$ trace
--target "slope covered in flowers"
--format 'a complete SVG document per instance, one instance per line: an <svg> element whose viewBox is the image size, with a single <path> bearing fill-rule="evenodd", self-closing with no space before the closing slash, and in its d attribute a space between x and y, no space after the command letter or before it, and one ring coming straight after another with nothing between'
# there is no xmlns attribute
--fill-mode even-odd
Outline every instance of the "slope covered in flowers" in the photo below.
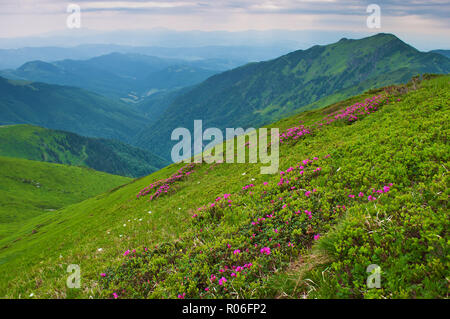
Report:
<svg viewBox="0 0 450 319"><path fill-rule="evenodd" d="M281 129L280 170L276 175L260 175L260 164L175 164L117 189L56 212L49 219L40 221L41 229L30 242L25 239L15 241L0 251L1 296L12 297L95 298L238 298L271 297L306 298L323 297L361 298L446 297L448 293L448 187L449 148L448 144L449 76L420 80L416 79L407 85L374 90L319 110L305 112L270 125ZM82 289L67 289L66 284L68 264L79 264L82 272ZM381 266L381 289L366 288L367 268L371 263Z"/></svg>
<svg viewBox="0 0 450 319"><path fill-rule="evenodd" d="M277 289L286 295L330 297L444 297L447 293L448 256L447 251L448 230L447 193L448 147L445 136L446 122L436 114L442 111L445 118L448 114L448 77L423 84L423 88L404 94L409 88L390 88L364 100L330 113L309 126L303 125L291 127L281 134L280 143L291 151L328 136L330 132L346 136L339 147L324 144L307 158L298 158L280 171L277 179L265 176L266 180L243 185L240 192L218 194L193 212L188 230L178 239L153 246L136 247L124 252L122 265L108 268L101 274L102 296L113 298L243 298L270 297ZM311 253L312 248L328 255L327 280L319 278L317 268L308 274L312 277L317 276L320 280L312 290L305 278L298 278L294 289L287 284L276 289L274 277L281 276L299 259ZM372 264L380 265L384 284L381 289L368 289L364 283L367 277L366 268ZM405 127L402 123L407 117L416 120ZM385 111L380 116L373 115L380 110Z"/></svg>

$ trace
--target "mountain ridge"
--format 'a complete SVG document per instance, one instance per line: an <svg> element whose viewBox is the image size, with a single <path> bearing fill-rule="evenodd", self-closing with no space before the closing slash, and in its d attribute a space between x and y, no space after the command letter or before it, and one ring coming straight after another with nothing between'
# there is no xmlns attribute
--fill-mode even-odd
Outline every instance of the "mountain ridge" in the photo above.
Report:
<svg viewBox="0 0 450 319"><path fill-rule="evenodd" d="M37 60L27 62L14 70L6 70L0 71L0 75L10 79L23 80L78 87L111 98L118 98L125 99L135 95L138 99L152 89L172 89L182 86L189 86L200 82L218 71L196 66L201 63L185 61L178 59L166 59L147 55L131 53L124 54L120 53L111 53L85 60L66 59L52 62L45 62ZM184 68L185 72L178 72L172 69L178 67Z"/></svg>
<svg viewBox="0 0 450 319"><path fill-rule="evenodd" d="M129 142L131 137L139 131L141 126L146 124L147 119L139 113L132 105L109 99L97 94L79 88L59 85L55 85L37 82L10 80L0 76L0 93L2 97L0 101L0 125L11 124L31 124L48 128L69 131L84 136L114 139L124 142Z"/></svg>
<svg viewBox="0 0 450 319"><path fill-rule="evenodd" d="M342 39L335 43L327 45L317 45L305 50L298 50L268 61L248 64L213 76L193 87L190 91L176 97L161 115L160 122L168 123L165 127L159 128L156 123L145 128L134 139L134 144L151 151L158 150L162 151L161 156L169 158L171 145L170 134L175 127L184 127L192 130L194 119L202 119L205 126L218 128L260 126L302 109L320 99L350 88L358 87L359 91L351 90L340 97L346 97L363 92L368 89L393 83L397 80L406 80L417 73L450 73L450 60L438 54L421 52L397 38L394 34L380 34L357 40ZM396 79L391 79L383 74L396 72L404 74L396 74Z"/></svg>

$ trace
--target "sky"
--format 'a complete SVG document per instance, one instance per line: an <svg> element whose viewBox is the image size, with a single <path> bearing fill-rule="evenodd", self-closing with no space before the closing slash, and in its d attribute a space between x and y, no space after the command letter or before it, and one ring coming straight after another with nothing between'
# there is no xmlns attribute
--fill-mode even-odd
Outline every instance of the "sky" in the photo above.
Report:
<svg viewBox="0 0 450 319"><path fill-rule="evenodd" d="M385 1L323 0L164 0L145 1L141 0L26 0L0 0L0 38L15 38L37 36L51 36L76 31L67 27L67 18L71 14L67 12L69 3L80 6L81 30L87 32L108 32L120 30L149 30L160 28L182 31L196 30L207 31L282 30L295 30L331 32L350 32L369 33L380 32L393 33L423 49L439 48L450 49L450 1L438 0L391 0ZM367 18L371 13L366 12L368 4L377 4L380 9L380 28L367 28Z"/></svg>

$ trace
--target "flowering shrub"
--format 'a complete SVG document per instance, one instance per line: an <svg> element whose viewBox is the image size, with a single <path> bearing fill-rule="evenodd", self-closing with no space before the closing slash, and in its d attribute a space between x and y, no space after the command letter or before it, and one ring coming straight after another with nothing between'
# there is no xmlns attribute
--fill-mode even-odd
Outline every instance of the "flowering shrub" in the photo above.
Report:
<svg viewBox="0 0 450 319"><path fill-rule="evenodd" d="M382 106L389 103L389 96L382 94L384 95L377 95L367 99L363 102L359 102L347 107L334 112L328 115L320 121L315 123L316 126L321 127L324 125L328 125L336 121L343 120L347 121L349 123L357 121L362 119L366 116L377 111Z"/></svg>
<svg viewBox="0 0 450 319"><path fill-rule="evenodd" d="M138 199L143 196L150 194L154 190L154 194L150 195L150 200L154 200L162 195L166 194L171 190L171 186L177 182L182 180L186 178L195 171L193 169L196 163L190 163L180 168L178 172L169 178L157 181L151 184L140 191L136 196Z"/></svg>

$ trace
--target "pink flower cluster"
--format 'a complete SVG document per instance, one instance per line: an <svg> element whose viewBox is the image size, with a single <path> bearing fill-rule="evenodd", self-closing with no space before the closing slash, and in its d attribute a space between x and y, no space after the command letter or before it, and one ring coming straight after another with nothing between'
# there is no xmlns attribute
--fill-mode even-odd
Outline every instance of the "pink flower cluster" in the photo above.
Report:
<svg viewBox="0 0 450 319"><path fill-rule="evenodd" d="M289 128L280 134L280 143L282 143L286 142L290 140L296 140L302 136L304 136L311 133L310 132L310 131L303 126L305 125L300 125L299 127L295 127Z"/></svg>
<svg viewBox="0 0 450 319"><path fill-rule="evenodd" d="M359 102L347 107L334 112L325 117L321 122L317 122L316 125L320 127L324 125L328 125L336 121L341 120L346 120L350 122L358 120L359 116L370 114L378 110L378 108L384 103L389 101L384 95L378 95L367 99L363 102Z"/></svg>
<svg viewBox="0 0 450 319"><path fill-rule="evenodd" d="M157 181L142 189L136 196L138 198L148 195L153 189L156 189L155 193L150 196L150 200L157 199L160 195L168 192L170 188L170 185L178 181L183 179L188 176L194 171L192 169L195 165L195 163L191 163L186 165L179 169L177 173L166 179L161 180Z"/></svg>
<svg viewBox="0 0 450 319"><path fill-rule="evenodd" d="M372 193L375 194L379 194L388 193L393 185L393 183L389 183L389 184L382 187L382 189L377 189L379 190L373 189L372 188ZM368 201L375 201L377 198L371 195L370 194L367 198ZM358 197L361 198L365 196L363 192L359 192ZM352 198L356 198L357 197L353 194L349 194L348 197L354 199Z"/></svg>

